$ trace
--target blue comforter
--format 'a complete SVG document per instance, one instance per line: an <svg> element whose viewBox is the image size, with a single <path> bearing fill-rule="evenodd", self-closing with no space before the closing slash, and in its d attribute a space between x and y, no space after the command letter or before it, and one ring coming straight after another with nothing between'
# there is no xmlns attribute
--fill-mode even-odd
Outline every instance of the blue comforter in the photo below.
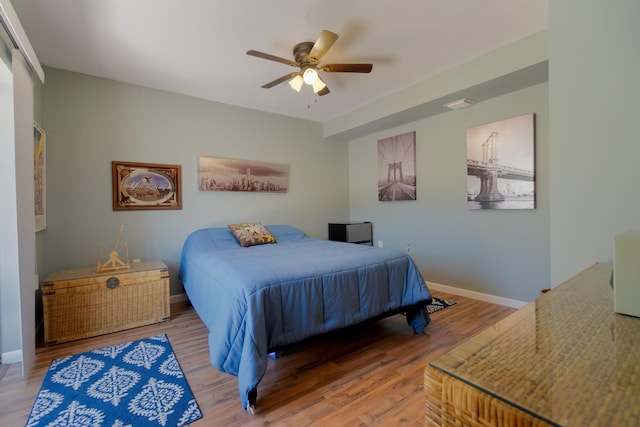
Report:
<svg viewBox="0 0 640 427"><path fill-rule="evenodd" d="M420 334L430 321L425 306L432 298L419 271L410 257L403 252L348 243L334 242L310 237L294 227L284 225L266 226L278 243L242 248L227 228L212 228L195 231L184 242L180 268L180 277L190 301L209 330L210 362L221 371L237 376L241 401L246 410L254 404L257 387L266 370L269 351L314 335L355 324L394 310L403 309L407 315L407 322Z"/></svg>

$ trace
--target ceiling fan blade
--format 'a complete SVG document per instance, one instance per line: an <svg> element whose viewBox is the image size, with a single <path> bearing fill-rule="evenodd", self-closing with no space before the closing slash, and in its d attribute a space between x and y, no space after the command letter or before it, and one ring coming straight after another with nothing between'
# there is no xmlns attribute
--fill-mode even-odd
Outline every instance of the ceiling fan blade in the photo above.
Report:
<svg viewBox="0 0 640 427"><path fill-rule="evenodd" d="M254 50L250 50L245 53L249 55L261 58L278 62L283 63L289 65L293 67L298 67L297 63L291 60L279 57L265 53Z"/></svg>
<svg viewBox="0 0 640 427"><path fill-rule="evenodd" d="M342 72L365 73L370 73L372 70L372 64L327 64L320 67L321 70L327 72Z"/></svg>
<svg viewBox="0 0 640 427"><path fill-rule="evenodd" d="M277 79L265 84L260 87L265 88L270 88L293 78L300 73L298 72L292 72Z"/></svg>
<svg viewBox="0 0 640 427"><path fill-rule="evenodd" d="M308 56L309 60L312 64L317 64L320 60L337 40L338 35L330 31L326 30L322 30L318 38L314 44Z"/></svg>

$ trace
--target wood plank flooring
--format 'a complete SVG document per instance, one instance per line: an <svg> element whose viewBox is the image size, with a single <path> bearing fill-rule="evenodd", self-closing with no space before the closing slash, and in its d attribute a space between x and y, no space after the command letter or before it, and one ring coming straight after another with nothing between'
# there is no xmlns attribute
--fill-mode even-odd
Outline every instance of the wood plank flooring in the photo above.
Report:
<svg viewBox="0 0 640 427"><path fill-rule="evenodd" d="M107 335L49 347L38 346L34 369L27 378L22 378L20 364L10 365L0 380L0 426L24 426L51 359L162 333L166 333L204 416L192 426L424 426L423 368L433 359L515 311L509 308L440 292L433 292L434 296L457 301L456 305L432 314L432 321L424 335L415 335L401 315L312 338L294 347L281 358L270 360L267 371L258 388L257 413L251 416L241 408L235 377L220 372L209 363L207 336L208 332L191 306L186 303L172 304L171 321Z"/></svg>

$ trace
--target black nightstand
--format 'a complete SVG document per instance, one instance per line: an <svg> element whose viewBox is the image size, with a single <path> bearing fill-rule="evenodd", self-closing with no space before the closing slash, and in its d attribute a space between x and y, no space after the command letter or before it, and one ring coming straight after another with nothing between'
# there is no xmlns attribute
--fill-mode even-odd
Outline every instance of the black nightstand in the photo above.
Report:
<svg viewBox="0 0 640 427"><path fill-rule="evenodd" d="M361 222L359 223L328 223L328 230L329 240L361 244L369 245L373 246L372 233L372 222Z"/></svg>

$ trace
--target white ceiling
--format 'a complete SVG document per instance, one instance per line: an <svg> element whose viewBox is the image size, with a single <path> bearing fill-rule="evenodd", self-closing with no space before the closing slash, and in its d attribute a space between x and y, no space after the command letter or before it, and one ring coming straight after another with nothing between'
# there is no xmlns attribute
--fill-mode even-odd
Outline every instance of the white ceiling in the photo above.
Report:
<svg viewBox="0 0 640 427"><path fill-rule="evenodd" d="M512 42L548 28L548 0L181 0L12 0L13 5L40 61L44 65L249 108L311 120L323 123ZM292 47L302 41L315 41L323 28L337 33L339 38L323 59L322 63L374 63L371 74L334 73L321 75L331 90L330 94L318 98L307 85L297 94L285 83L266 90L259 87L296 69L287 65L246 55L246 51L252 49L293 60Z"/></svg>

